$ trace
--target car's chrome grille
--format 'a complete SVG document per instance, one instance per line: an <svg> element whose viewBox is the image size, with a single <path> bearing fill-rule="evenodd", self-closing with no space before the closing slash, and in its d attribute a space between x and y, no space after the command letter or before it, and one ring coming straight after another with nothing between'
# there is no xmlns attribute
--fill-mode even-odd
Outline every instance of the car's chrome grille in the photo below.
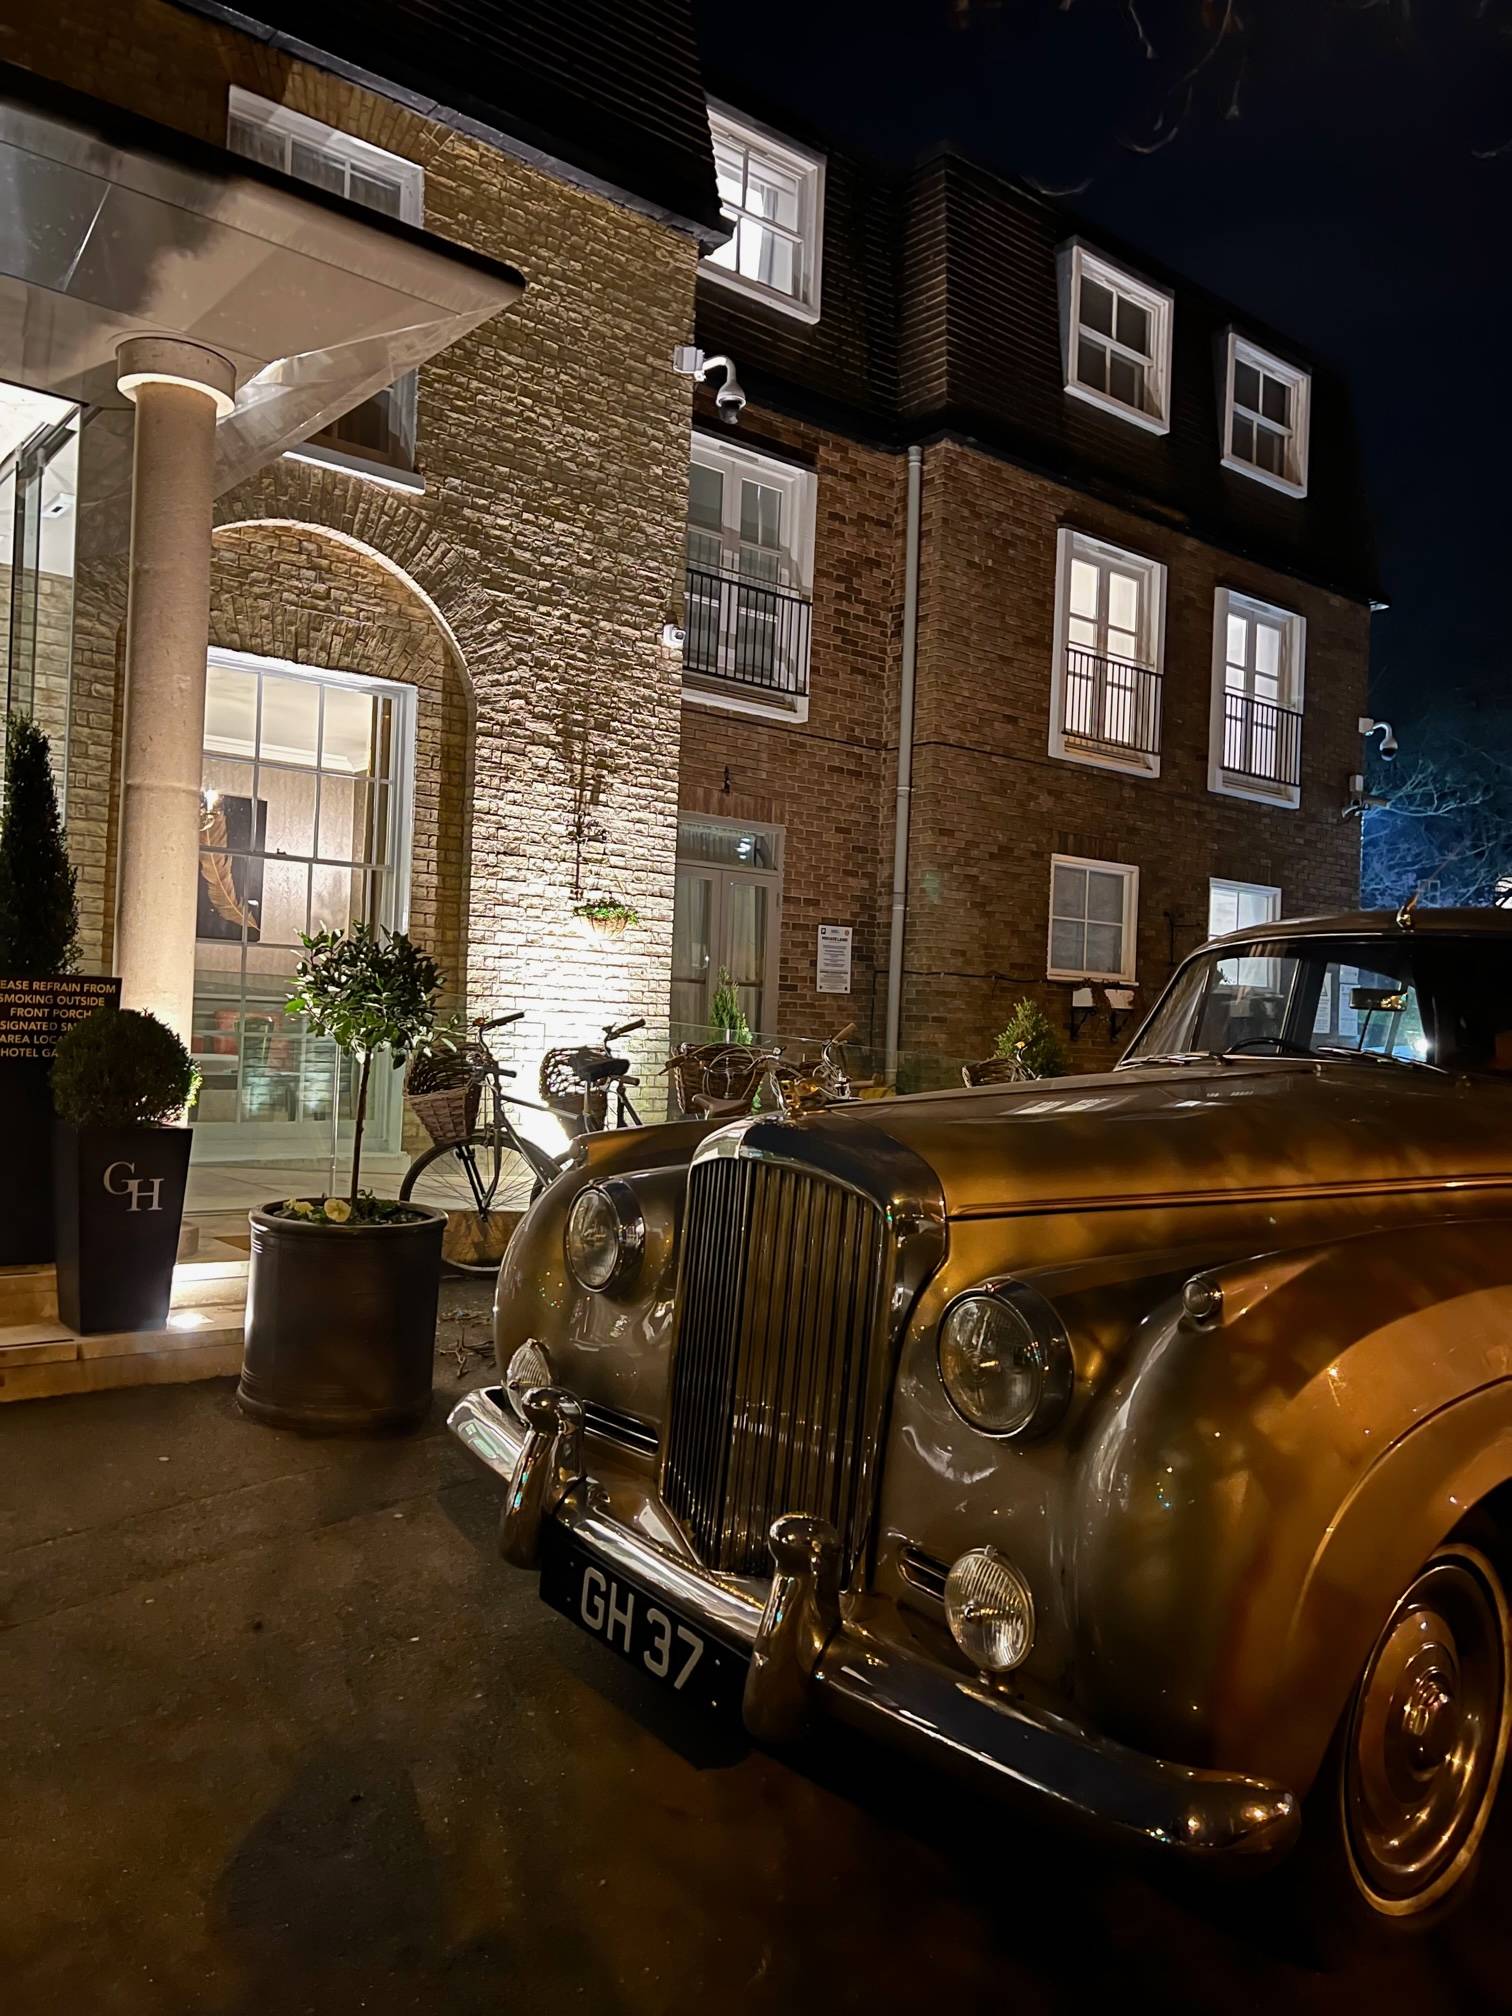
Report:
<svg viewBox="0 0 1512 2016"><path fill-rule="evenodd" d="M801 1511L827 1517L840 1533L847 1570L861 1541L873 1435L870 1375L881 1320L884 1271L882 1213L857 1192L798 1167L756 1159L722 1157L696 1163L690 1173L680 1303L663 1471L663 1494L707 1565L737 1575L769 1572L768 1530L778 1514Z"/></svg>

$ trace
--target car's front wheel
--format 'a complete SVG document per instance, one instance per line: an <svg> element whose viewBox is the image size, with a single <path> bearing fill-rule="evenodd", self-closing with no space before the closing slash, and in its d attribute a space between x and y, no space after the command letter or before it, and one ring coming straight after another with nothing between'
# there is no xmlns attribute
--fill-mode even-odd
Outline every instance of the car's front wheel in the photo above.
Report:
<svg viewBox="0 0 1512 2016"><path fill-rule="evenodd" d="M1490 1556L1468 1541L1453 1539L1435 1552L1404 1591L1381 1630L1341 1724L1334 1761L1317 1790L1335 1803L1330 1832L1359 1905L1379 1919L1422 1923L1436 1918L1462 1895L1480 1851L1501 1782L1508 1743L1512 1639L1503 1582Z"/></svg>

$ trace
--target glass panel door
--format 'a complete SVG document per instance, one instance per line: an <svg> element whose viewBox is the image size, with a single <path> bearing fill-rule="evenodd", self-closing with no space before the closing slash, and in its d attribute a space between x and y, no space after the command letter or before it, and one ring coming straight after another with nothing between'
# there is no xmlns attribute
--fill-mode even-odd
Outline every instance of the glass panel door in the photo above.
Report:
<svg viewBox="0 0 1512 2016"><path fill-rule="evenodd" d="M61 807L65 796L71 681L79 411L61 400L0 384L0 687L5 711L29 715L49 738L55 785Z"/></svg>
<svg viewBox="0 0 1512 2016"><path fill-rule="evenodd" d="M753 1034L774 1035L777 1011L776 971L781 884L781 829L689 814L679 822L672 976L673 1041L709 1041L712 1003L722 969L729 971Z"/></svg>
<svg viewBox="0 0 1512 2016"><path fill-rule="evenodd" d="M396 684L215 653L208 670L199 863L194 1051L204 1079L195 1117L197 1155L202 1159L306 1160L325 1157L351 1124L354 1068L284 1009L303 932L366 923L402 929L408 907L408 873L400 845L413 773L413 694ZM374 1079L367 1136L376 1151L398 1147L399 1076L384 1069Z"/></svg>

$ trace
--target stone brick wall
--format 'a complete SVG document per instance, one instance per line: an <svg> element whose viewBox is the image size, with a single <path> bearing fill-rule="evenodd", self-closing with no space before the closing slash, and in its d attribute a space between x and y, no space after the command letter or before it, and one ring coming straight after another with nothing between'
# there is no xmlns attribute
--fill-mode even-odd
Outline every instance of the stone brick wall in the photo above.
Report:
<svg viewBox="0 0 1512 2016"><path fill-rule="evenodd" d="M466 916L468 993L480 1008L528 1010L515 1050L526 1071L547 1043L581 1039L612 1018L665 1024L672 911L679 675L658 634L680 588L690 387L670 370L670 352L691 327L695 246L680 234L161 0L61 0L0 31L0 56L208 140L224 141L227 87L235 83L422 164L428 228L521 269L526 298L421 372L417 458L427 489L415 497L324 468L281 461L219 502L216 637L286 637L325 663L359 641L375 596L397 607L375 575L397 571L407 637L422 610L434 633L414 662L452 661L473 708L475 753L465 809L468 839L443 810L440 772L453 762L455 721L420 749L423 787L437 807L435 891L417 877L416 916ZM111 681L122 609L119 565L101 564L81 588L76 672L86 689L71 808L99 957L108 958L113 764L103 760ZM603 841L590 844L585 882L635 904L643 924L616 943L585 942L572 923L576 815L587 802ZM224 534L240 521L320 527L305 539L285 532L231 549Z"/></svg>
<svg viewBox="0 0 1512 2016"><path fill-rule="evenodd" d="M802 725L767 720L687 702L683 709L679 801L683 810L780 824L785 832L778 1027L784 1035L821 1035L854 1018L863 1041L881 1037L884 1008L887 912L891 876L890 825L883 850L879 821L892 805L897 730L893 716L902 591L904 458L750 408L740 427L741 446L760 450L763 442L815 467L817 484L809 717ZM854 931L850 996L816 992L817 926L848 923Z"/></svg>

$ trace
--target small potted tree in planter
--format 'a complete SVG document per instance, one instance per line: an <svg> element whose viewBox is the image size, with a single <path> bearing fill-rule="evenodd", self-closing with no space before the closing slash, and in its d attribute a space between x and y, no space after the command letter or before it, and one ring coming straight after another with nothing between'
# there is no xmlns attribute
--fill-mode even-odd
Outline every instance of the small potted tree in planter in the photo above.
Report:
<svg viewBox="0 0 1512 2016"><path fill-rule="evenodd" d="M963 1067L963 1076L968 1086L1060 1077L1070 1072L1070 1063L1063 1040L1035 1001L1026 995L1015 1004L1007 1024L997 1034L991 1059Z"/></svg>
<svg viewBox="0 0 1512 2016"><path fill-rule="evenodd" d="M720 967L710 1009L710 1030L715 1040L731 1045L750 1046L753 1040L753 1034L741 1003L739 993L728 968Z"/></svg>
<svg viewBox="0 0 1512 2016"><path fill-rule="evenodd" d="M53 1167L58 1302L61 1319L78 1333L161 1329L167 1319L188 1170L191 1131L179 1122L194 1093L195 1075L189 1054L175 1033L151 1015L105 1006L74 1025L60 1040L51 1077L56 1114Z"/></svg>
<svg viewBox="0 0 1512 2016"><path fill-rule="evenodd" d="M306 936L289 1008L356 1062L358 1074L350 1184L345 1197L294 1198L251 1211L251 1261L239 1405L256 1420L315 1433L359 1432L415 1426L429 1409L445 1211L376 1197L361 1188L361 1158L371 1073L380 1052L397 1068L416 1052L451 1044L438 1019L439 968L401 932L380 937L360 921L349 929Z"/></svg>

